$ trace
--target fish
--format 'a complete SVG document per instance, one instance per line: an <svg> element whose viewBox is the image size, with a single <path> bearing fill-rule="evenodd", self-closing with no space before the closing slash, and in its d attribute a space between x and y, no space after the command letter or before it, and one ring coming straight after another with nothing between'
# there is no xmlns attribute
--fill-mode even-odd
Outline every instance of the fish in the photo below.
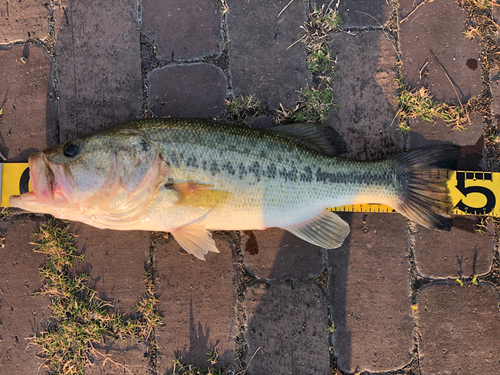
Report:
<svg viewBox="0 0 500 375"><path fill-rule="evenodd" d="M338 156L322 130L314 124L281 125L265 130L233 125L204 119L152 118L125 122L89 135L72 139L29 157L29 169L32 191L10 197L10 205L31 212L50 214L57 218L82 222L101 229L161 231L170 232L183 249L202 260L208 252L218 252L210 231L261 230L272 227L282 228L308 242L326 249L339 248L350 232L349 224L327 208L362 203L387 204L406 217L428 228L449 231L453 221L445 214L453 207L447 186L447 173L432 173L455 169L461 147L452 144L428 147L398 154L383 160L373 161L351 160Z"/></svg>

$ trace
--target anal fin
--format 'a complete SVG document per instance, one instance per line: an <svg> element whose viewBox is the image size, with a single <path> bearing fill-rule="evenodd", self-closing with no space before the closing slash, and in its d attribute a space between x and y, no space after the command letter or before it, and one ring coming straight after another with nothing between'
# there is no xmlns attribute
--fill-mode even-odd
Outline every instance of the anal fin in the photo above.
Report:
<svg viewBox="0 0 500 375"><path fill-rule="evenodd" d="M350 231L349 225L335 213L326 210L319 215L302 223L284 228L298 237L317 246L328 249L332 249L340 247Z"/></svg>
<svg viewBox="0 0 500 375"><path fill-rule="evenodd" d="M185 226L177 229L171 232L176 241L179 243L184 250L202 260L205 260L205 255L210 251L218 253L219 251L217 248L210 232L200 226Z"/></svg>

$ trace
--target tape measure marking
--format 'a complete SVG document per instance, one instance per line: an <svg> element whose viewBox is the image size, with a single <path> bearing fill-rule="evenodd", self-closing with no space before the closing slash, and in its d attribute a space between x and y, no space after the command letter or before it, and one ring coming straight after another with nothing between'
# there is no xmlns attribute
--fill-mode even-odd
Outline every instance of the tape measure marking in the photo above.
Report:
<svg viewBox="0 0 500 375"><path fill-rule="evenodd" d="M473 215L500 216L500 172L468 171L447 171L448 183L447 182L454 209L447 214L463 215ZM9 197L32 190L29 174L28 163L0 163L1 182L0 189L0 193L1 197L0 206L5 207L9 207ZM388 213L397 212L392 208L386 205L365 203L338 207L330 208L331 211L349 212L369 212ZM443 171L429 171L429 178L439 178Z"/></svg>

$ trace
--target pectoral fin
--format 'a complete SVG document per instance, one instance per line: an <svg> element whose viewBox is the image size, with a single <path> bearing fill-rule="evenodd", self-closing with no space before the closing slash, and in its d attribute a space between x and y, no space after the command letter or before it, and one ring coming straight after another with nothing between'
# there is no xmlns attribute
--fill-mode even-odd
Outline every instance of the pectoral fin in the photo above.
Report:
<svg viewBox="0 0 500 375"><path fill-rule="evenodd" d="M176 241L180 244L183 249L200 259L205 261L204 255L210 251L218 253L219 252L212 237L211 233L202 227L198 226L189 226L185 227L182 227L171 232Z"/></svg>
<svg viewBox="0 0 500 375"><path fill-rule="evenodd" d="M324 212L317 216L304 222L295 225L290 227L282 228L289 231L298 237L317 246L329 249L332 249L340 247L350 231L349 225L336 214L330 211L325 210Z"/></svg>
<svg viewBox="0 0 500 375"><path fill-rule="evenodd" d="M227 191L211 189L214 185L208 185L190 181L191 182L185 182L172 185L172 188L176 190L179 194L179 199L176 204L177 205L196 208L207 209L211 209L219 205L227 202L233 195Z"/></svg>

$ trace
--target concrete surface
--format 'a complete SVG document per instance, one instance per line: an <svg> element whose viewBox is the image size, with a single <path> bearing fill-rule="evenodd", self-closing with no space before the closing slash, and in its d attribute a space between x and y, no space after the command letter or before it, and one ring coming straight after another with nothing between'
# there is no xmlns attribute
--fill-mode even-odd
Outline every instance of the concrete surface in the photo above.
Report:
<svg viewBox="0 0 500 375"><path fill-rule="evenodd" d="M77 247L87 255L71 272L89 271L94 288L126 317L134 316L133 304L145 293L142 270L152 268L162 321L152 340L121 343L105 340L95 346L125 368L93 357L87 374L170 374L174 359L207 368L207 353L217 347L221 360L237 373L258 375L281 374L492 374L500 372L498 352L500 334L498 228L493 221L481 235L473 218L458 217L450 233L432 232L410 223L398 214L342 214L351 227L351 234L341 248L327 251L307 244L282 230L219 233L214 236L221 254L208 254L206 263L184 253L174 240L157 233L102 231L74 223L71 228L77 236ZM214 117L223 115L225 98L252 94L263 103L266 115L258 118L267 128L278 105L294 106L300 89L314 82L305 63L305 48L301 42L287 48L305 34L301 26L307 19L307 2L294 1L277 17L288 0L242 1L227 0L229 14L222 13L222 2L168 0L23 1L0 4L0 149L10 161L26 161L30 153L117 122L148 116ZM492 15L488 10L478 17L452 0L417 1L343 0L339 9L345 29L328 35L335 63L333 91L340 108L332 110L327 124L336 130L347 144L347 156L360 159L375 159L434 143L453 142L463 146L460 167L479 170L497 165L494 132L500 118L500 85L498 59L498 25L487 38L468 40L463 35L467 24ZM42 286L37 270L46 258L33 252L31 232L47 220L14 212L0 221L2 266L0 270L0 374L26 375L39 373L41 361L26 339L43 331L50 321L50 298L32 295ZM474 98L482 110L471 115L471 124L459 134L442 122L411 121L409 136L398 130L398 77L411 87L427 87L436 99L453 103ZM431 48L454 84L459 98L439 64L430 53ZM478 276L478 285L473 285L471 276ZM492 12L500 19L496 5Z"/></svg>

